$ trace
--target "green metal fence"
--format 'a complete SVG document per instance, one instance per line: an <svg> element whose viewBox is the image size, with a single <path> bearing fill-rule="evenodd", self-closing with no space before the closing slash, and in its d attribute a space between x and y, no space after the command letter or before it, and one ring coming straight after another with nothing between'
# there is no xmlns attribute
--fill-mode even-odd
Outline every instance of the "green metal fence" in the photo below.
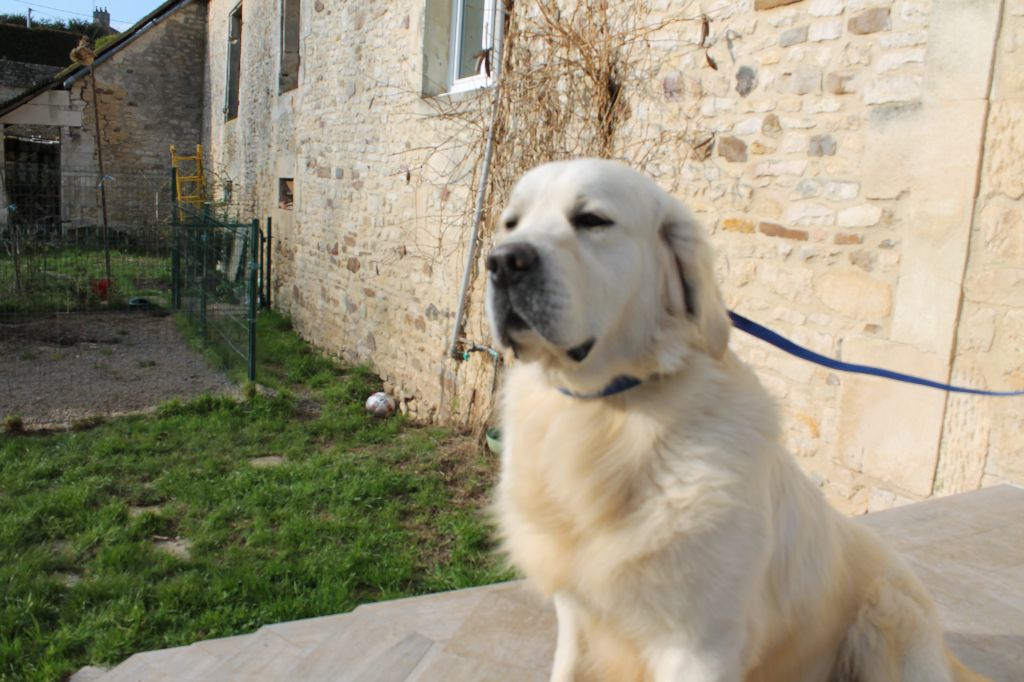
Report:
<svg viewBox="0 0 1024 682"><path fill-rule="evenodd" d="M171 306L185 315L201 338L228 364L243 362L250 380L255 380L256 316L263 294L263 267L264 239L257 219L247 223L216 215L210 208L200 213L183 206L180 215L175 213L171 267Z"/></svg>
<svg viewBox="0 0 1024 682"><path fill-rule="evenodd" d="M60 169L54 164L21 162L0 164L0 338L9 326L52 315L139 310L157 313L178 310L226 366L243 366L251 381L255 378L255 322L257 307L269 307L270 221L262 231L258 222L227 217L208 205L200 212L173 203L173 175L145 173L104 178L109 221L100 212L99 184L95 171ZM88 325L88 315L80 323Z"/></svg>
<svg viewBox="0 0 1024 682"><path fill-rule="evenodd" d="M99 218L96 172L24 163L0 165L0 324L42 314L127 310L144 301L153 306L164 306L170 282L170 206L166 175L141 173L105 179L112 217L107 225Z"/></svg>

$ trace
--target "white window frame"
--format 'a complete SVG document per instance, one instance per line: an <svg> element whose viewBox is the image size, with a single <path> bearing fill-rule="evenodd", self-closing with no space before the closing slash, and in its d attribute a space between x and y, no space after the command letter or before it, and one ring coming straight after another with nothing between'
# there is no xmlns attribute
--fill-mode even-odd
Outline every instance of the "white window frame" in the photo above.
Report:
<svg viewBox="0 0 1024 682"><path fill-rule="evenodd" d="M500 51L504 17L503 6L504 0L484 0L483 25L481 50L491 49L490 61L491 73L487 76L482 59L478 73L468 77L458 78L458 71L462 45L464 5L466 0L452 0L452 11L449 56L449 93L465 92L488 87L496 83L500 61Z"/></svg>

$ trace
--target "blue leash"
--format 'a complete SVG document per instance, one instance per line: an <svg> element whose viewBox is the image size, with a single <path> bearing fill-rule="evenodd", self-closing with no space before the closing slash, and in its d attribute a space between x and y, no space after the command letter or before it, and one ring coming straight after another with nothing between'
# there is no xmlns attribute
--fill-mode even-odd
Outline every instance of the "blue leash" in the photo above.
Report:
<svg viewBox="0 0 1024 682"><path fill-rule="evenodd" d="M952 392L999 397L1024 396L1024 391L988 391L951 385L933 381L884 369L839 361L816 353L798 345L773 331L734 312L729 311L733 326L790 354L816 364L840 371L870 375Z"/></svg>

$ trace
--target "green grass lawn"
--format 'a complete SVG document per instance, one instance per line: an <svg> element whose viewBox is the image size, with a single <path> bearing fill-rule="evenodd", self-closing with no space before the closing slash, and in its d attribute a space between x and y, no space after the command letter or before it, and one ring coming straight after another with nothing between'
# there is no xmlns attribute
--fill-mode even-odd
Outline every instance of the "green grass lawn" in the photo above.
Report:
<svg viewBox="0 0 1024 682"><path fill-rule="evenodd" d="M0 435L0 680L60 680L85 664L114 664L135 652L252 631L263 624L348 611L360 603L489 583L512 577L492 552L490 530L482 514L497 466L493 456L466 440L439 429L417 427L398 418L378 421L365 415L362 402L379 384L366 369L342 370L300 342L282 317L267 313L260 318L260 379L277 389L274 396L255 395L244 402L209 397L164 405L156 415L125 418L72 434ZM177 556L158 547L161 541L180 538L191 543L189 557ZM281 466L256 469L249 460L271 455L285 458Z"/></svg>
<svg viewBox="0 0 1024 682"><path fill-rule="evenodd" d="M112 248L110 254L112 283L107 292L108 302L102 303L96 287L97 280L105 279L105 256L102 248L66 247L53 250L38 250L24 254L19 258L16 273L14 260L0 249L0 314L9 313L70 311L106 308L124 308L131 297L160 296L169 290L171 278L171 255L139 254Z"/></svg>

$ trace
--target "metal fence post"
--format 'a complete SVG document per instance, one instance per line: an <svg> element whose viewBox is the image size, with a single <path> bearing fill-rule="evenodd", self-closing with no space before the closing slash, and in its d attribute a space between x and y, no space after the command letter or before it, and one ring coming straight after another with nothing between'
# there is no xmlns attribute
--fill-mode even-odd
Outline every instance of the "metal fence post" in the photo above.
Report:
<svg viewBox="0 0 1024 682"><path fill-rule="evenodd" d="M209 233L207 221L204 219L198 228L200 231L199 248L200 252L200 280L199 284L200 294L199 327L200 336L205 339L207 335L207 284L208 235Z"/></svg>
<svg viewBox="0 0 1024 682"><path fill-rule="evenodd" d="M272 239L272 221L271 217L267 217L266 232L266 249L265 253L266 265L266 274L265 278L266 284L266 308L272 309L272 303L271 299L272 293L272 281L271 277L272 273L271 266L273 246Z"/></svg>
<svg viewBox="0 0 1024 682"><path fill-rule="evenodd" d="M258 294L257 287L257 277L260 267L256 252L257 245L259 238L259 220L254 218L251 225L250 236L250 246L249 250L250 256L248 295L248 381L255 381L256 375L256 324L257 298Z"/></svg>
<svg viewBox="0 0 1024 682"><path fill-rule="evenodd" d="M263 277L263 264L265 237L262 231L258 229L257 234L256 253L255 260L257 264L257 306L262 309L265 305L265 296L264 292L265 284Z"/></svg>
<svg viewBox="0 0 1024 682"><path fill-rule="evenodd" d="M181 248L182 242L178 217L178 206L176 196L176 184L177 172L176 168L171 167L171 194L172 198L171 227L172 270L171 275L172 284L171 295L172 310L181 310Z"/></svg>

